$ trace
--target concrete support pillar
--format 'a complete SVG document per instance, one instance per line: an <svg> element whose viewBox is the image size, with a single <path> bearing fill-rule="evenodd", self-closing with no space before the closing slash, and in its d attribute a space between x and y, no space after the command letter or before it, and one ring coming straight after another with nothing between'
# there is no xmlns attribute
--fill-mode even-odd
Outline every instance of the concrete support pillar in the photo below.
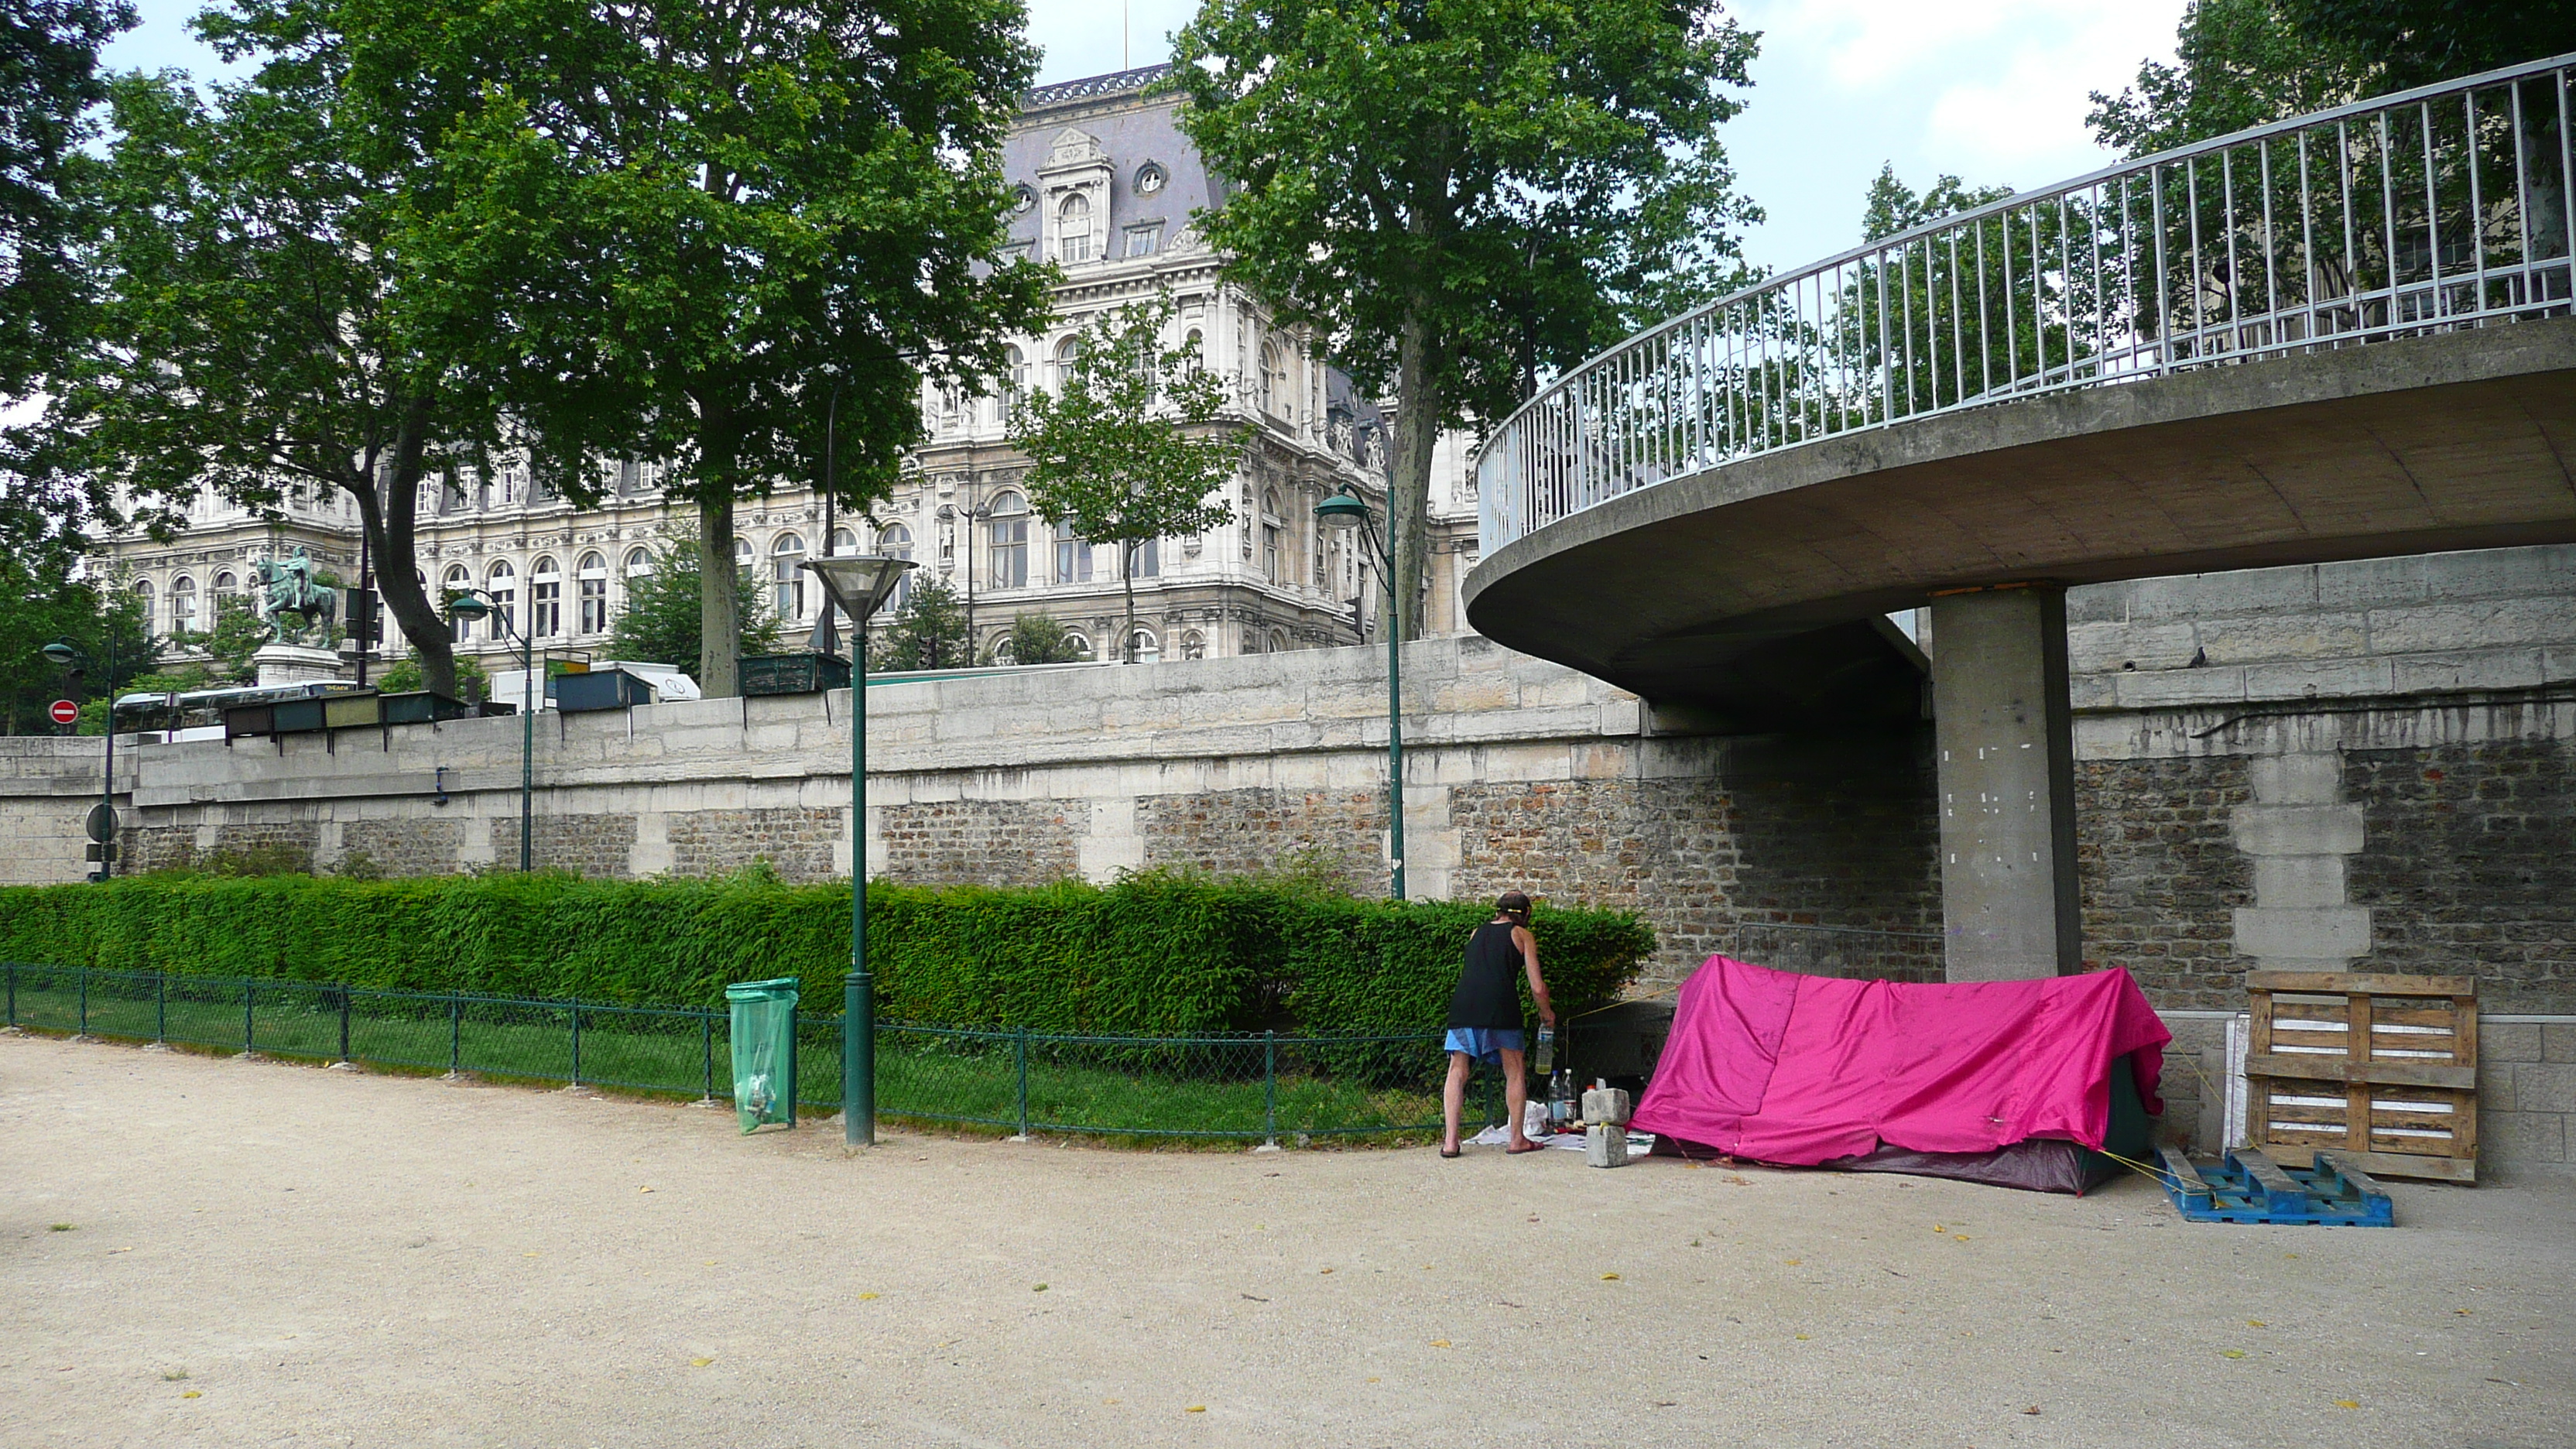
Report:
<svg viewBox="0 0 2576 1449"><path fill-rule="evenodd" d="M1938 597L1930 608L1945 936L1945 977L1951 981L2026 979L2070 973L2082 969L2075 855L2072 747L2063 591L2033 584Z"/></svg>

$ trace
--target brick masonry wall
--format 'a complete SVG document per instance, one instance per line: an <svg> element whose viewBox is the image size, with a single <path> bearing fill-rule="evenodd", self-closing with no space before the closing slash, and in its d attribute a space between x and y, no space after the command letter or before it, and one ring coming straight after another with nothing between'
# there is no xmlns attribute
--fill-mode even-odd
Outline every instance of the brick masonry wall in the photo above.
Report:
<svg viewBox="0 0 2576 1449"><path fill-rule="evenodd" d="M2366 839L2348 867L2352 903L2371 908L2371 950L2357 968L2415 974L2453 974L2467 966L2480 978L2481 1008L2502 1013L2561 1010L2576 991L2576 740L2525 738L2407 749L2351 751L2344 756L2344 794L2362 806Z"/></svg>
<svg viewBox="0 0 2576 1449"><path fill-rule="evenodd" d="M1147 862L1188 867L1222 876L1252 876L1279 873L1319 875L1357 893L1384 889L1386 873L1381 842L1388 823L1384 790L1333 788L1293 791L1271 788L1247 788L1185 795L1147 797L1135 803L1135 825Z"/></svg>
<svg viewBox="0 0 2576 1449"><path fill-rule="evenodd" d="M393 877L456 873L465 834L465 821L453 819L393 819L354 819L342 823L340 862Z"/></svg>
<svg viewBox="0 0 2576 1449"><path fill-rule="evenodd" d="M2085 760L2077 766L2078 868L2086 966L2127 968L2160 1007L2234 1010L2243 1004L2243 974L2249 963L2234 948L2234 910L2253 903L2252 865L2234 844L2229 812L2251 799L2244 758L2203 756L2194 758Z"/></svg>
<svg viewBox="0 0 2576 1449"><path fill-rule="evenodd" d="M1074 802L953 799L878 808L881 853L876 875L910 883L1015 886L1042 884L1076 875ZM790 878L820 878L829 870L808 870L823 856L809 850L777 862ZM833 820L832 838L846 838L845 823ZM690 859L700 863L712 857L702 850ZM813 841L828 855L830 840ZM705 873L682 866L681 874ZM674 821L675 843L682 826Z"/></svg>

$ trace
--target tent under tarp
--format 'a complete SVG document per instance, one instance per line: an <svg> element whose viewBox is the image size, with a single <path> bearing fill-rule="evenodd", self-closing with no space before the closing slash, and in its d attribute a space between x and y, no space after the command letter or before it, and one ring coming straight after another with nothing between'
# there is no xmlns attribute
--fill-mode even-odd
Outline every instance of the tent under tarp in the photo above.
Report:
<svg viewBox="0 0 2576 1449"><path fill-rule="evenodd" d="M1912 1173L2079 1194L2117 1168L2101 1152L2142 1159L2147 1153L2147 1117L2162 1113L2157 1091L2168 1032L2124 969L2028 981L1913 984L1804 976L1713 956L1682 986L1672 1031L1631 1125L1657 1135L1659 1152L1742 1158L1777 1164Z"/></svg>

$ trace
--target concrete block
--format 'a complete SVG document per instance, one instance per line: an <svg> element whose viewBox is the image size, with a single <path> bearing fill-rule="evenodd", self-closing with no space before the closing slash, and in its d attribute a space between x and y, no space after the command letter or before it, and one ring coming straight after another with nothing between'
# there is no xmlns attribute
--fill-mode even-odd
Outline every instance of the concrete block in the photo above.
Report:
<svg viewBox="0 0 2576 1449"><path fill-rule="evenodd" d="M2345 906L2304 909L2237 908L2234 912L2234 946L2239 954L2263 958L2292 958L2302 960L2348 960L2368 953L2371 941L2369 908Z"/></svg>
<svg viewBox="0 0 2576 1449"><path fill-rule="evenodd" d="M2481 1019L2478 1046L2481 1063L2543 1062L2543 1025L2539 1023L2500 1023Z"/></svg>
<svg viewBox="0 0 2576 1449"><path fill-rule="evenodd" d="M2070 623L2068 634L2069 668L2076 672L2118 672L2131 665L2144 671L2186 668L2199 644L2196 629L2189 621L2139 622Z"/></svg>
<svg viewBox="0 0 2576 1449"><path fill-rule="evenodd" d="M2248 782L2256 801L2263 805L2333 805L2340 799L2342 762L2339 755L2319 752L2275 755L2255 758L2248 762Z"/></svg>
<svg viewBox="0 0 2576 1449"><path fill-rule="evenodd" d="M2569 1164L2567 1119L2560 1114L2493 1110L2481 1105L2479 1119L2481 1165L2509 1175L2518 1169L2553 1170Z"/></svg>
<svg viewBox="0 0 2576 1449"><path fill-rule="evenodd" d="M2370 649L2364 615L2357 611L2342 612L2240 615L2203 620L2196 628L2200 644L2212 664L2341 658L2362 655Z"/></svg>
<svg viewBox="0 0 2576 1449"><path fill-rule="evenodd" d="M2514 1066L2514 1105L2517 1112L2576 1113L2576 1065L2520 1063Z"/></svg>
<svg viewBox="0 0 2576 1449"><path fill-rule="evenodd" d="M2498 1061L2487 1058L2482 1033L2481 1060L2478 1071L2478 1092L2482 1106L2491 1110L2508 1112L2518 1110L2518 1105L2514 1089L2517 1063Z"/></svg>
<svg viewBox="0 0 2576 1449"><path fill-rule="evenodd" d="M1589 1166L1605 1168L1624 1166L1629 1161L1625 1127L1589 1123L1586 1128L1586 1155Z"/></svg>
<svg viewBox="0 0 2576 1449"><path fill-rule="evenodd" d="M1630 1121L1633 1105L1630 1093L1623 1089L1597 1087L1584 1089L1581 1099L1581 1115L1586 1124L1606 1124L1622 1128Z"/></svg>
<svg viewBox="0 0 2576 1449"><path fill-rule="evenodd" d="M2476 603L2433 604L2409 608L2373 608L2368 615L2372 650L2388 654L2576 642L2576 595L2563 593Z"/></svg>
<svg viewBox="0 0 2576 1449"><path fill-rule="evenodd" d="M2361 851L2365 839L2363 813L2359 805L2251 805L2236 807L2231 813L2231 827L2238 849L2255 856L2346 855Z"/></svg>
<svg viewBox="0 0 2576 1449"><path fill-rule="evenodd" d="M2553 1064L2576 1064L2576 1023L2540 1023L2542 1038L2541 1061Z"/></svg>
<svg viewBox="0 0 2576 1449"><path fill-rule="evenodd" d="M2245 667L2245 698L2250 701L2364 697L2387 691L2393 668L2388 660L2371 658L2267 663Z"/></svg>
<svg viewBox="0 0 2576 1449"><path fill-rule="evenodd" d="M2345 874L2346 857L2340 856L2257 857L2254 862L2255 899L2261 908L2312 908L2342 906L2348 902Z"/></svg>
<svg viewBox="0 0 2576 1449"><path fill-rule="evenodd" d="M2428 558L2420 555L2326 564L2313 568L2315 600L2324 607L2382 605L2417 601L2431 596L2426 578Z"/></svg>
<svg viewBox="0 0 2576 1449"><path fill-rule="evenodd" d="M2147 709L2183 707L2202 704L2241 702L2245 698L2246 682L2242 667L2209 667L2154 671L2124 672L2116 676L2118 703L2124 708Z"/></svg>
<svg viewBox="0 0 2576 1449"><path fill-rule="evenodd" d="M2544 679L2544 651L2535 647L2438 654L2400 656L2393 659L2392 689L2402 692L2461 689L2517 689L2538 686Z"/></svg>

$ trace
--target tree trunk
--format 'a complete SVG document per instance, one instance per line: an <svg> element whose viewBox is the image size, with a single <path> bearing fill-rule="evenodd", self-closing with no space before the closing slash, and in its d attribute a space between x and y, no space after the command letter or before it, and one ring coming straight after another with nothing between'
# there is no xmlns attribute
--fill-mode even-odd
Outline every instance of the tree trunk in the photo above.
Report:
<svg viewBox="0 0 2576 1449"><path fill-rule="evenodd" d="M424 689L451 697L457 697L455 654L451 632L420 575L417 557L418 494L424 468L424 448L431 407L425 400L408 404L391 456L385 496L379 496L374 472L343 482L356 501L372 555L375 585L404 637L420 658Z"/></svg>
<svg viewBox="0 0 2576 1449"><path fill-rule="evenodd" d="M1121 540L1121 566L1122 582L1125 598L1125 623L1119 651L1122 662L1133 663L1136 628L1135 598L1133 590L1133 568L1138 544L1131 540Z"/></svg>
<svg viewBox="0 0 2576 1449"><path fill-rule="evenodd" d="M703 698L731 697L739 692L740 631L739 569L735 556L734 497L729 484L712 486L698 498L702 637L697 679Z"/></svg>
<svg viewBox="0 0 2576 1449"><path fill-rule="evenodd" d="M1398 410L1389 504L1394 522L1393 595L1404 638L1421 638L1424 627L1424 591L1428 554L1427 517L1430 474L1442 407L1435 380L1430 326L1418 304L1408 308L1399 339L1397 379Z"/></svg>

